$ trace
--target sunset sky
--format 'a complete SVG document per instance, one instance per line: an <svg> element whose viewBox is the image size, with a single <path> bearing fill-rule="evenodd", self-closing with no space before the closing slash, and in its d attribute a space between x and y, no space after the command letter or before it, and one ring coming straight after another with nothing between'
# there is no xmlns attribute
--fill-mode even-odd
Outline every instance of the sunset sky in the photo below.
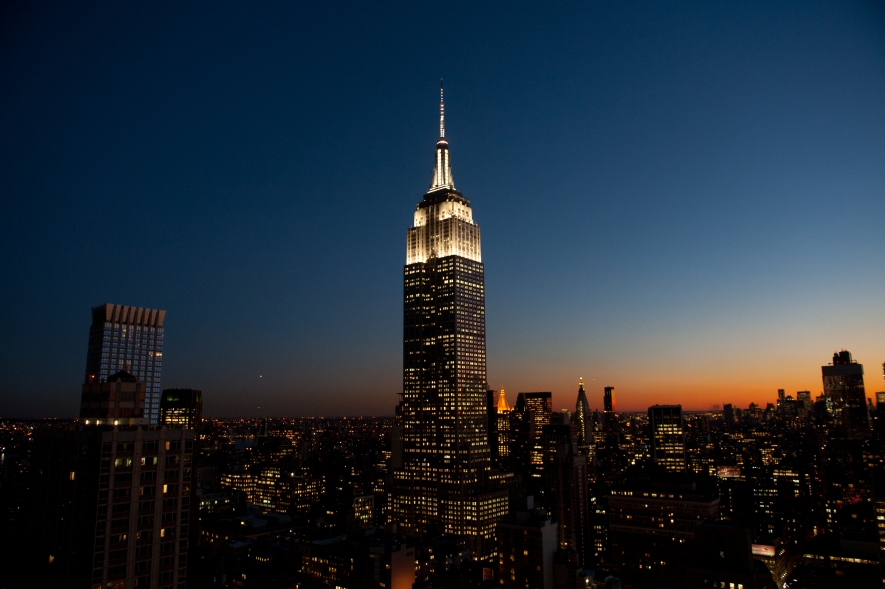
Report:
<svg viewBox="0 0 885 589"><path fill-rule="evenodd" d="M519 391L553 391L555 408L574 408L579 376L585 380L592 408L602 409L603 386L615 386L619 411L643 410L653 403L680 403L688 409L773 402L778 388L822 392L820 367L843 347L865 366L868 397L885 387L885 7L881 2L583 3L557 8L535 3L374 4L370 3L117 3L80 5L9 2L0 11L0 167L4 209L0 218L2 367L0 417L76 416L84 371L91 306L107 302L167 310L163 386L202 388L208 416L392 415L402 384L402 282L406 229L430 181L436 137L439 78L445 78L447 131L456 187L470 200L481 231L486 285L488 381L513 403Z"/></svg>

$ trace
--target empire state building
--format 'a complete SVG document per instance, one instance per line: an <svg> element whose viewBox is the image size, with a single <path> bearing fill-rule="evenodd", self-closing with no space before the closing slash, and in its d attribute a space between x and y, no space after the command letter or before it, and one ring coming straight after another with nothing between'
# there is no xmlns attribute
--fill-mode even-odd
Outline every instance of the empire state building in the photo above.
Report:
<svg viewBox="0 0 885 589"><path fill-rule="evenodd" d="M495 524L509 510L502 477L492 466L486 411L486 365L484 279L479 226L474 222L470 202L455 188L444 124L444 100L440 90L440 136L436 144L434 171L430 187L415 209L414 226L407 231L404 277L404 341L401 466L394 471L391 515L405 533L428 537L442 533L470 536L475 557L486 558L493 556Z"/></svg>

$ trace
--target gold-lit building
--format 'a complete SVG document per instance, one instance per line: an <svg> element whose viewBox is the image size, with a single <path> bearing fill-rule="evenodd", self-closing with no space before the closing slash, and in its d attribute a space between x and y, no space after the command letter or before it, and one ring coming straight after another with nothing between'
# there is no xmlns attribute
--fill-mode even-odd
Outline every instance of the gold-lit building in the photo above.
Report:
<svg viewBox="0 0 885 589"><path fill-rule="evenodd" d="M441 89L440 130L431 185L414 212L414 226L407 231L407 257L404 269L404 347L401 456L393 473L391 516L404 532L420 536L451 534L470 536L474 553L481 559L494 555L494 532L497 521L507 510L507 492L496 483L488 435L484 285L484 268L481 257L479 226L473 220L470 202L455 188L444 126L444 108Z"/></svg>
<svg viewBox="0 0 885 589"><path fill-rule="evenodd" d="M502 386L500 390L497 406L497 427L498 449L499 459L503 465L509 465L510 449L512 442L510 416L512 409L507 402L506 397L505 390Z"/></svg>

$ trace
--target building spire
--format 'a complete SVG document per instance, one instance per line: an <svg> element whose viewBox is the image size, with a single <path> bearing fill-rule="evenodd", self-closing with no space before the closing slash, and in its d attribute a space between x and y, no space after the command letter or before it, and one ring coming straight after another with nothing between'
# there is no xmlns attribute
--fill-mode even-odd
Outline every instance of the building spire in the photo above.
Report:
<svg viewBox="0 0 885 589"><path fill-rule="evenodd" d="M499 397L497 405L497 412L501 413L512 410L508 404L506 399L504 387L500 391Z"/></svg>
<svg viewBox="0 0 885 589"><path fill-rule="evenodd" d="M449 158L448 143L445 137L444 107L443 81L441 77L440 84L440 136L437 141L436 158L430 190L444 188L455 189L452 177L451 166Z"/></svg>
<svg viewBox="0 0 885 589"><path fill-rule="evenodd" d="M440 82L440 138L445 138L444 121L444 105L443 84L443 80L441 77Z"/></svg>

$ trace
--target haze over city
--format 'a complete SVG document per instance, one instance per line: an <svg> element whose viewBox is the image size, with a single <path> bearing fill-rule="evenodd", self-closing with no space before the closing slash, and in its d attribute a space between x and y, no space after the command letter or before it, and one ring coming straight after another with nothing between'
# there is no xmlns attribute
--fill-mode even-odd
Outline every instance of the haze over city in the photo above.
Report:
<svg viewBox="0 0 885 589"><path fill-rule="evenodd" d="M519 391L553 391L554 408L573 406L579 376L585 380L591 408L601 408L603 386L616 387L619 411L644 410L653 403L680 403L688 410L774 401L777 389L821 391L821 366L843 347L866 367L868 397L883 386L885 257L885 10L881 3L808 2L778 5L590 5L543 11L533 4L406 7L226 5L177 7L174 14L156 6L5 6L0 24L0 175L4 185L2 327L4 334L0 415L25 417L76 416L92 307L107 302L166 310L163 386L201 388L207 416L391 415L402 388L402 282L406 231L432 173L440 76L446 80L446 122L454 177L482 230L489 386L506 389L511 403Z"/></svg>

